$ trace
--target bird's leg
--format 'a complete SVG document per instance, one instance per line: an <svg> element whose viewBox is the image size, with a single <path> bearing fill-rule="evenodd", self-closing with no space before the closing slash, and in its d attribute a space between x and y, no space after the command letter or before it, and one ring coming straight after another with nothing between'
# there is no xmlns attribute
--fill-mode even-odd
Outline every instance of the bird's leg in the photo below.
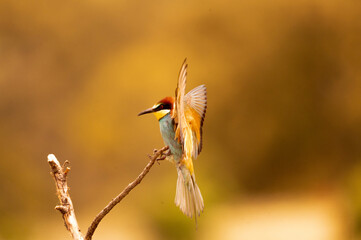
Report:
<svg viewBox="0 0 361 240"><path fill-rule="evenodd" d="M164 160L169 156L171 155L171 153L169 149L165 151L164 151L160 157L156 159L158 164L160 165L159 161Z"/></svg>

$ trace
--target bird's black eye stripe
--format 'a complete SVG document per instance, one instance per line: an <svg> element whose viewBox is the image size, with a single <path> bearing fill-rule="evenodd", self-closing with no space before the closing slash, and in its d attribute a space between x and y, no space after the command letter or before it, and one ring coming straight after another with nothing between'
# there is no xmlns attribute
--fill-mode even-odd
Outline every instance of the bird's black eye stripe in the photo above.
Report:
<svg viewBox="0 0 361 240"><path fill-rule="evenodd" d="M170 111L171 107L171 104L167 103L163 103L159 105L158 105L156 109L154 110L159 111L165 109L169 109Z"/></svg>
<svg viewBox="0 0 361 240"><path fill-rule="evenodd" d="M167 103L163 104L162 104L164 109L171 109L171 104Z"/></svg>

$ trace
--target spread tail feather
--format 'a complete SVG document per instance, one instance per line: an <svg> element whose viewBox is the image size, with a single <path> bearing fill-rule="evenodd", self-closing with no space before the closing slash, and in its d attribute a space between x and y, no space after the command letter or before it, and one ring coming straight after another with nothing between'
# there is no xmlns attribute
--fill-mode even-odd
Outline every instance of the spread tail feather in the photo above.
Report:
<svg viewBox="0 0 361 240"><path fill-rule="evenodd" d="M180 167L178 170L178 176L176 194L175 199L175 203L180 209L184 214L191 218L194 216L196 221L197 215L199 216L202 211L203 213L204 205L203 199L199 189L196 183L194 175L191 175L188 169L184 167Z"/></svg>

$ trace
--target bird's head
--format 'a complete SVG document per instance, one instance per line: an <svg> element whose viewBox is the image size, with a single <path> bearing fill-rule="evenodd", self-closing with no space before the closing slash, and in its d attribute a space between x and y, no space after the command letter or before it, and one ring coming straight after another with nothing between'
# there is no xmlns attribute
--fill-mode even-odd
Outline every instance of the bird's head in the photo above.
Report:
<svg viewBox="0 0 361 240"><path fill-rule="evenodd" d="M165 116L173 110L174 100L174 98L172 97L167 97L161 100L152 107L141 112L137 115L140 116L149 113L153 113L157 119L158 120L159 120Z"/></svg>

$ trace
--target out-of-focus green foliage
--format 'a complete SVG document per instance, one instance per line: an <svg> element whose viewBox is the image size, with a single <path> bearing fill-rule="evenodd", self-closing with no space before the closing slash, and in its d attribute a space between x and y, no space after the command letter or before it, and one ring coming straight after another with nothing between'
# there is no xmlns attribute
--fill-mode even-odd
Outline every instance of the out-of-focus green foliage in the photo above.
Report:
<svg viewBox="0 0 361 240"><path fill-rule="evenodd" d="M147 162L147 154L163 145L156 120L152 116L136 117L137 113L150 106L163 97L174 94L179 68L184 58L188 57L189 67L188 90L203 83L208 86L208 106L204 129L204 150L195 163L197 179L205 200L206 207L196 232L193 221L186 218L173 204L176 182L176 171L169 162L154 167L144 181L101 224L95 235L95 239L210 239L216 228L225 233L231 224L248 211L229 211L231 209L260 203L256 208L262 209L263 204L251 199L266 199L270 196L324 196L345 217L324 226L328 229L341 229L342 234L327 239L346 239L351 235L360 235L360 187L361 134L361 3L355 0L303 1L96 1L18 1L2 0L0 7L0 239L50 239L64 239L67 234L59 214L53 210L57 200L46 160L47 154L54 153L61 161L70 160L72 168L69 180L79 222L83 232L100 209L138 174ZM237 230L227 235L237 238ZM259 239L253 235L247 239Z"/></svg>

